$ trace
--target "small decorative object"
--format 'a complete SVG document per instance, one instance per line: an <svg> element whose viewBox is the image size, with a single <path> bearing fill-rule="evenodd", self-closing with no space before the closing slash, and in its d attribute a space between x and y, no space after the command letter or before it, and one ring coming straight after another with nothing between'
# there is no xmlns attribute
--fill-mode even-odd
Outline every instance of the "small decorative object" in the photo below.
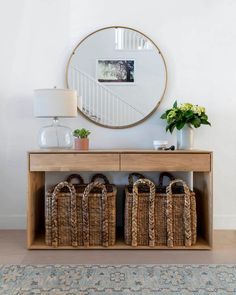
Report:
<svg viewBox="0 0 236 295"><path fill-rule="evenodd" d="M170 150L174 151L175 150L175 146L173 145L169 146L171 147L167 147L163 150Z"/></svg>
<svg viewBox="0 0 236 295"><path fill-rule="evenodd" d="M154 140L153 142L153 146L155 150L165 150L167 147L168 141L164 140Z"/></svg>
<svg viewBox="0 0 236 295"><path fill-rule="evenodd" d="M74 130L73 135L75 138L75 149L82 150L88 150L89 148L89 141L88 136L89 136L91 132L88 130L84 128L80 129L78 129Z"/></svg>
<svg viewBox="0 0 236 295"><path fill-rule="evenodd" d="M49 118L53 118L53 123L40 129L38 141L40 148L71 148L73 144L72 130L69 127L60 125L58 118L61 117L77 117L77 96L76 91L67 89L61 89L53 88L51 89L38 89L34 91L34 113L35 117Z"/></svg>
<svg viewBox="0 0 236 295"><path fill-rule="evenodd" d="M165 119L167 122L166 131L170 131L172 133L175 128L177 129L177 149L193 149L193 128L199 128L202 124L207 125L211 125L206 114L204 107L187 103L182 104L178 107L176 100L172 108L167 110L166 112L162 114L161 119Z"/></svg>

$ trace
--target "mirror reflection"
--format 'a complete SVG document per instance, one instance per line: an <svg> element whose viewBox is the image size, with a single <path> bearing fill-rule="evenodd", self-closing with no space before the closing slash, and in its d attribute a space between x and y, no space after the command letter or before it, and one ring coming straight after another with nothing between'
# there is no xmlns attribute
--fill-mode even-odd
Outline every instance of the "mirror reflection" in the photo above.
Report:
<svg viewBox="0 0 236 295"><path fill-rule="evenodd" d="M166 66L162 55L158 48L149 38L137 31L132 29L121 27L109 27L95 32L86 37L76 48L70 58L67 69L67 79L68 87L72 89L76 89L78 94L78 108L86 117L95 123L104 126L112 128L123 128L131 126L143 121L147 117L157 108L164 94L166 83Z"/></svg>

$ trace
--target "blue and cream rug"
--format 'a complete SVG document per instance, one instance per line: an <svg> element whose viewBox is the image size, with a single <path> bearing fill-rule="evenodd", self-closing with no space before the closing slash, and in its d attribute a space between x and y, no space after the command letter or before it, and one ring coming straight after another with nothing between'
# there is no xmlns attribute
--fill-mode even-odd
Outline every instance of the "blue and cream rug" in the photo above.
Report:
<svg viewBox="0 0 236 295"><path fill-rule="evenodd" d="M170 294L184 295L191 294L202 294L200 295L217 294L221 295L228 294L236 294L236 265L0 265L0 294L13 295L11 294L24 295L39 294L44 295L48 294L65 295L94 295L109 294L116 295L135 294L139 295Z"/></svg>

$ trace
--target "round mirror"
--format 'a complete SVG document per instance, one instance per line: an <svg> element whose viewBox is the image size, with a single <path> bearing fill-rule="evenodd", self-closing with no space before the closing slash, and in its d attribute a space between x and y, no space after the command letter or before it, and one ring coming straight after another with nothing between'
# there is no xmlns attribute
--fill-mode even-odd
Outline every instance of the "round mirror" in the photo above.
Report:
<svg viewBox="0 0 236 295"><path fill-rule="evenodd" d="M78 109L89 119L98 125L113 128L126 128L140 123L153 113L160 104L166 88L167 74L165 61L159 49L152 40L145 35L138 31L130 28L122 27L108 27L97 31L89 35L80 42L72 53L67 66L67 87L78 91Z"/></svg>

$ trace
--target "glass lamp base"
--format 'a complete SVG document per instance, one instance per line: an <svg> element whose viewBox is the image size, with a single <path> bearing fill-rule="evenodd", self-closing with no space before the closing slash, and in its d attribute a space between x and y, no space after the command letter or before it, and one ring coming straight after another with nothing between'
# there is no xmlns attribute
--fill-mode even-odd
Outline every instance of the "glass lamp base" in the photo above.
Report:
<svg viewBox="0 0 236 295"><path fill-rule="evenodd" d="M59 125L58 119L54 117L53 123L52 125L46 126L42 128L41 129L39 133L39 147L42 148L48 149L61 148L71 148L73 144L73 141L72 132L70 128L65 126Z"/></svg>

